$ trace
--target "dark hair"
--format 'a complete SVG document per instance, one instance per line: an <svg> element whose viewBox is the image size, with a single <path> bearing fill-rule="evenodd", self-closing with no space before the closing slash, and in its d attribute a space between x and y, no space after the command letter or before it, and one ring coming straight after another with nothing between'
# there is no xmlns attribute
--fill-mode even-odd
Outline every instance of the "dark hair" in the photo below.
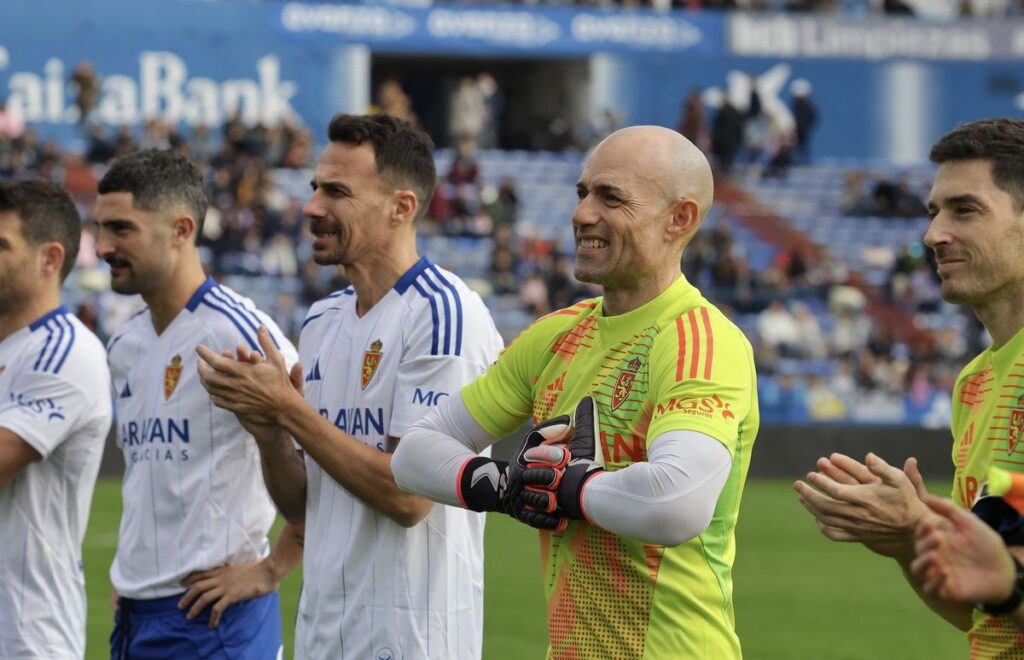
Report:
<svg viewBox="0 0 1024 660"><path fill-rule="evenodd" d="M940 138L931 149L930 160L936 164L965 160L982 160L990 162L993 180L996 186L1011 195L1018 210L1024 209L1024 120L1000 118L982 120L958 125L954 130Z"/></svg>
<svg viewBox="0 0 1024 660"><path fill-rule="evenodd" d="M204 180L198 169L184 157L170 150L144 149L115 160L100 181L98 187L99 194L124 192L133 194L133 207L150 212L167 210L181 206L194 216L196 224L195 243L199 241L209 200Z"/></svg>
<svg viewBox="0 0 1024 660"><path fill-rule="evenodd" d="M331 119L327 133L330 141L357 146L369 142L374 150L376 165L381 178L394 187L406 186L413 190L419 201L417 219L425 213L436 184L436 173L433 156L434 145L429 135L406 121L387 115L358 115L338 114Z"/></svg>
<svg viewBox="0 0 1024 660"><path fill-rule="evenodd" d="M72 269L76 260L81 240L82 222L78 210L68 194L57 185L43 180L26 180L4 183L0 182L0 212L14 212L20 217L22 235L30 245L37 246L47 242L59 242L64 248L64 259L60 272L62 283Z"/></svg>

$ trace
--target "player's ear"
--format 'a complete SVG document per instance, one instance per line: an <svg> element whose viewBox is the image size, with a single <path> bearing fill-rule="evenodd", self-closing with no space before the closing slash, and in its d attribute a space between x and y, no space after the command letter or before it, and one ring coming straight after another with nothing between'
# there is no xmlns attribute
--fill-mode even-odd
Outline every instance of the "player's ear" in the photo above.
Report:
<svg viewBox="0 0 1024 660"><path fill-rule="evenodd" d="M197 229L197 223L191 215L183 214L174 217L171 222L171 237L174 245L182 245L194 241L194 235Z"/></svg>
<svg viewBox="0 0 1024 660"><path fill-rule="evenodd" d="M696 200L686 197L677 199L672 208L672 216L666 230L671 243L680 238L691 236L700 225L700 209Z"/></svg>
<svg viewBox="0 0 1024 660"><path fill-rule="evenodd" d="M392 220L397 224L413 223L419 211L419 202L415 193L411 190L406 189L404 190L396 190L393 197L393 201Z"/></svg>
<svg viewBox="0 0 1024 660"><path fill-rule="evenodd" d="M47 242L40 248L40 252L42 267L42 271L48 276L54 275L59 276L65 259L65 251L63 245L57 242Z"/></svg>

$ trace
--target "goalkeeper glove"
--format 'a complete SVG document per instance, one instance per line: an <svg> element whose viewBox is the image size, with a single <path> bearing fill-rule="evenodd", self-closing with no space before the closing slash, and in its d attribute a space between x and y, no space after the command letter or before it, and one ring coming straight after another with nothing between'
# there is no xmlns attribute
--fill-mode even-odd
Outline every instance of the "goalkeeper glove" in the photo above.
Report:
<svg viewBox="0 0 1024 660"><path fill-rule="evenodd" d="M540 446L547 440L564 436L569 428L569 416L562 416L541 423L531 429L525 437L523 444L512 462L498 461L483 457L470 458L461 468L458 480L458 497L465 508L475 511L498 511L520 519L519 513L523 505L521 497L523 488L521 475L528 465L524 455L529 449Z"/></svg>
<svg viewBox="0 0 1024 660"><path fill-rule="evenodd" d="M524 488L523 495L522 520L536 527L564 531L570 519L587 519L582 502L583 491L588 481L604 470L603 453L597 446L600 433L596 405L592 397L588 396L581 399L574 413L573 433L567 445L548 445L533 447L523 453L528 465L522 476Z"/></svg>

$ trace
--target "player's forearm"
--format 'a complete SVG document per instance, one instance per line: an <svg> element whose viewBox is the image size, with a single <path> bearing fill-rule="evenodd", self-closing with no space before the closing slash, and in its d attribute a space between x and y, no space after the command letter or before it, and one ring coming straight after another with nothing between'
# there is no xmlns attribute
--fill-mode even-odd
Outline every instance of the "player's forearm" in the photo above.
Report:
<svg viewBox="0 0 1024 660"><path fill-rule="evenodd" d="M636 463L618 471L599 474L588 482L583 492L583 507L588 518L595 524L616 534L663 546L675 546L699 535L706 530L713 516L717 501L731 470L731 457L721 442L702 434L684 431L660 435L652 445L647 462Z"/></svg>
<svg viewBox="0 0 1024 660"><path fill-rule="evenodd" d="M347 490L373 508L383 513L403 526L413 526L428 514L432 503L428 500L402 491L395 482L391 467L392 455L361 443L336 427L304 403L287 407L280 415L279 422L330 477Z"/></svg>
<svg viewBox="0 0 1024 660"><path fill-rule="evenodd" d="M273 577L274 583L280 583L298 564L302 560L304 543L304 525L286 522L282 527L272 550L265 561Z"/></svg>
<svg viewBox="0 0 1024 660"><path fill-rule="evenodd" d="M910 572L910 565L914 557L912 547L909 552L894 558L902 570L905 578L918 596L930 609L952 625L963 631L970 631L972 624L973 606L968 604L945 600L935 596L924 595L920 581ZM1018 614L1022 613L1018 610Z"/></svg>
<svg viewBox="0 0 1024 660"><path fill-rule="evenodd" d="M260 451L262 473L267 490L279 511L289 523L300 525L304 524L306 500L306 475L304 462L293 441L279 428L270 433L262 433L254 436Z"/></svg>
<svg viewBox="0 0 1024 660"><path fill-rule="evenodd" d="M446 505L465 506L459 496L459 480L462 469L470 459L477 457L478 453L495 441L472 417L458 393L450 399L431 411L406 431L393 457L392 466L396 481L401 488Z"/></svg>

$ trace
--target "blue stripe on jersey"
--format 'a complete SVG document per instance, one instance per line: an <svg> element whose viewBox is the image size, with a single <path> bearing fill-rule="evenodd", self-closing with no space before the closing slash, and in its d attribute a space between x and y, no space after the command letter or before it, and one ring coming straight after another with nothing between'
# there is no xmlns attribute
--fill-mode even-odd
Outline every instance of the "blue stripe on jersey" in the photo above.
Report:
<svg viewBox="0 0 1024 660"><path fill-rule="evenodd" d="M263 324L260 318L251 310L247 308L242 300L233 292L217 285L210 293L215 297L222 301L242 317L253 330L254 334L257 334L259 325ZM267 326L268 334L276 348L280 349L280 345L271 329L269 325Z"/></svg>
<svg viewBox="0 0 1024 660"><path fill-rule="evenodd" d="M408 289L422 273L425 270L430 266L430 263L424 255L408 270L404 273L394 286L394 289L400 294L404 294Z"/></svg>
<svg viewBox="0 0 1024 660"><path fill-rule="evenodd" d="M318 300L317 302L325 300L337 298L343 296L349 296L355 294L353 286L349 286L344 289L334 292ZM331 309L329 308L322 312L305 318L300 327L300 330L305 328L310 322L324 315L324 314Z"/></svg>
<svg viewBox="0 0 1024 660"><path fill-rule="evenodd" d="M216 286L216 284L212 277L208 276L204 282L200 286L192 295L186 304L186 308L191 312L194 312L208 291L212 288Z"/></svg>
<svg viewBox="0 0 1024 660"><path fill-rule="evenodd" d="M43 372L51 371L51 367L57 355L61 353L61 349L65 338L65 331L67 330L66 319L62 316L55 316L52 320L53 324L59 329L59 334L55 343L42 369Z"/></svg>
<svg viewBox="0 0 1024 660"><path fill-rule="evenodd" d="M69 313L68 308L63 304L58 307L48 312L30 324L30 331L34 331L43 326L49 321L56 316Z"/></svg>
<svg viewBox="0 0 1024 660"><path fill-rule="evenodd" d="M49 321L47 321L45 326L48 331L48 335L43 348L38 357L33 367L33 371L38 370L48 350L50 343L53 339L54 333L52 329L49 325Z"/></svg>
<svg viewBox="0 0 1024 660"><path fill-rule="evenodd" d="M438 355L439 323L438 309L434 297L425 290L418 281L413 281L412 284L422 297L426 298L430 304L433 324L432 331L432 340L431 355Z"/></svg>
<svg viewBox="0 0 1024 660"><path fill-rule="evenodd" d="M336 298L343 295L354 295L354 290L351 286L344 289L329 294L320 300Z"/></svg>
<svg viewBox="0 0 1024 660"><path fill-rule="evenodd" d="M425 271L421 279L424 282L435 292L436 296L440 298L443 304L445 320L443 347L443 354L447 355L451 355L451 313L450 304L447 296L443 290L429 277Z"/></svg>
<svg viewBox="0 0 1024 660"><path fill-rule="evenodd" d="M45 372L49 371L51 363L58 352L63 341L65 333L65 327L59 321L59 317L54 317L47 323L46 327L51 330L51 337L56 337L51 349L44 348L44 352L47 354L45 363L39 368L34 370ZM56 329L56 333L51 329L50 324L51 322ZM47 346L49 342L50 337L48 337ZM40 355L40 361L43 358Z"/></svg>
<svg viewBox="0 0 1024 660"><path fill-rule="evenodd" d="M256 341L250 335L245 328L231 311L223 307L210 302L207 298L203 298L201 303L219 312L229 319L252 349L258 352L262 355L262 351Z"/></svg>
<svg viewBox="0 0 1024 660"><path fill-rule="evenodd" d="M450 292L456 308L455 355L461 355L461 351L463 331L463 310L461 300L459 293L451 281L444 276L436 266L430 265L430 271Z"/></svg>
<svg viewBox="0 0 1024 660"><path fill-rule="evenodd" d="M59 373L70 352L75 340L75 332L74 325L67 316L62 316L63 323L66 323L70 332L70 337L67 345L53 372L54 374Z"/></svg>

